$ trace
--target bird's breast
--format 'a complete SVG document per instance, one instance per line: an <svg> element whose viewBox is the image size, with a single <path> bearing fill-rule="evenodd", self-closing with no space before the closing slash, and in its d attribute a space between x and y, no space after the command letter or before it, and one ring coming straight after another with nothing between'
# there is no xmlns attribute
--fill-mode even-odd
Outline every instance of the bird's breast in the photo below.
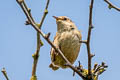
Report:
<svg viewBox="0 0 120 80"><path fill-rule="evenodd" d="M75 32L63 32L61 35L60 39L59 40L60 44L60 48L64 55L68 58L71 63L75 63L74 62L76 59L78 55L80 49L80 45L82 44L79 43L80 39L77 35L80 35Z"/></svg>

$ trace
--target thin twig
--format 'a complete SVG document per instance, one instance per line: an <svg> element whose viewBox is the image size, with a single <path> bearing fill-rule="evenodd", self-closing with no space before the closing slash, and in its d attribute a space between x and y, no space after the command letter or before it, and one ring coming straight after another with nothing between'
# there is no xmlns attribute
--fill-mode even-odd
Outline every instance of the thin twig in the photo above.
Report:
<svg viewBox="0 0 120 80"><path fill-rule="evenodd" d="M40 48L42 46L39 32L37 32L37 50L36 50L36 53L34 54L35 57L34 57L33 68L32 68L32 76L36 75L36 68L37 68L38 57L39 57ZM44 13L40 22L40 24L38 26L41 29L44 20L45 20L45 18L48 12L47 8L48 8L48 5L49 5L49 0L47 0L47 3L45 8ZM34 21L30 13L30 16L34 23ZM27 9L27 6L25 5ZM24 3L25 4L25 3Z"/></svg>
<svg viewBox="0 0 120 80"><path fill-rule="evenodd" d="M117 10L118 11L120 11L120 8L118 8L112 4L109 0L104 0L108 5L109 3L110 8L113 8Z"/></svg>
<svg viewBox="0 0 120 80"><path fill-rule="evenodd" d="M93 56L91 53L90 48L90 43L91 35L91 31L93 27L92 22L92 13L94 0L91 0L91 2L89 8L89 24L88 33L87 40L81 41L79 42L81 43L85 43L87 47L88 59L88 74L90 77L91 79L91 60Z"/></svg>
<svg viewBox="0 0 120 80"><path fill-rule="evenodd" d="M90 40L92 27L92 13L94 0L91 0L91 2L89 8L90 12L89 13L89 25L88 32L87 43L87 47L88 59L88 75L91 75L91 57L90 44Z"/></svg>
<svg viewBox="0 0 120 80"><path fill-rule="evenodd" d="M103 61L101 65L96 64L96 68L94 70L94 74L96 74L96 72L98 76L99 75L105 71L105 69L108 67Z"/></svg>
<svg viewBox="0 0 120 80"><path fill-rule="evenodd" d="M87 40L81 40L78 42L87 44Z"/></svg>
<svg viewBox="0 0 120 80"><path fill-rule="evenodd" d="M47 3L45 8L44 13L42 17L42 20L40 22L39 29L41 27L46 16L48 12L47 8L48 10L48 7L50 0L47 0Z"/></svg>
<svg viewBox="0 0 120 80"><path fill-rule="evenodd" d="M33 63L32 72L32 76L36 76L36 70L38 61L40 49L41 46L40 41L40 36L37 32L37 47L36 52L32 55L34 60Z"/></svg>
<svg viewBox="0 0 120 80"><path fill-rule="evenodd" d="M29 13L30 16L33 22L35 23L35 22L31 14L31 9L27 7L26 2L25 4L24 0L23 1L23 4L24 6Z"/></svg>
<svg viewBox="0 0 120 80"><path fill-rule="evenodd" d="M28 11L27 11L23 5L23 4L18 2L20 0L17 0L17 1L20 6L24 12L27 18L30 22L32 26L36 31L40 33L43 38L56 50L54 51L57 51L60 55L70 68L74 71L80 76L82 76L80 77L84 79L85 78L82 74L82 73L77 70L67 59L63 54L59 48L55 48L57 47L53 44L54 43L50 41L48 37L47 39L46 36L37 26L32 20L30 16Z"/></svg>
<svg viewBox="0 0 120 80"><path fill-rule="evenodd" d="M42 45L42 43L40 42L42 42L40 38L40 35L38 31L37 33L37 49L35 54L34 52L34 59L32 71L32 76L36 76L36 70L39 56L40 48ZM37 26L41 29L43 21L44 21L46 16L48 12L48 10L47 9L49 4L49 0L47 0L47 2L46 6L45 11L47 11L47 12L44 12L43 17L42 17L40 25ZM29 13L31 18L33 21L34 23L34 21L31 14ZM24 4L25 4L25 3L24 2ZM27 9L27 6L26 7Z"/></svg>
<svg viewBox="0 0 120 80"><path fill-rule="evenodd" d="M29 15L27 17L30 24L32 25L32 24L36 25L36 27L42 28L41 27L46 15L47 15L48 11L47 14L45 11L43 16L44 17L42 17L40 25L37 25L36 24L30 12L30 9L29 9L24 1L24 0L20 2L20 0L17 0L18 4L20 4L21 7L26 15ZM37 47L36 52L32 55L34 60L33 63L32 71L32 75L31 80L34 76L36 79L36 70L39 56L40 48L42 45L42 41L41 41L39 32L37 32ZM46 6L45 10L47 10L49 4L49 0L48 0ZM29 17L29 18L28 19L28 17Z"/></svg>
<svg viewBox="0 0 120 80"><path fill-rule="evenodd" d="M6 79L6 80L10 80L9 79L7 75L7 73L4 67L1 72L2 72Z"/></svg>

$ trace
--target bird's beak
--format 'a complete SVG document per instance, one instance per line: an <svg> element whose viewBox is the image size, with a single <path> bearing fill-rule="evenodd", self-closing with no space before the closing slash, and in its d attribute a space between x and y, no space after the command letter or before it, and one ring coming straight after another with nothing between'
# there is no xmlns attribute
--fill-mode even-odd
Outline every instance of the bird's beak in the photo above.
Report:
<svg viewBox="0 0 120 80"><path fill-rule="evenodd" d="M52 17L56 19L56 21L60 20L60 18L55 16Z"/></svg>

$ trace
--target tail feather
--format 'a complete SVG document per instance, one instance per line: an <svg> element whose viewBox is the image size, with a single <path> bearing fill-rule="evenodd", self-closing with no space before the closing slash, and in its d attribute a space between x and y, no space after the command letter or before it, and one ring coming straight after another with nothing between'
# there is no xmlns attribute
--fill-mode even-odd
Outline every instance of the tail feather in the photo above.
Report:
<svg viewBox="0 0 120 80"><path fill-rule="evenodd" d="M53 69L51 70L55 70L54 71L59 69L59 67L51 63L49 66L51 68Z"/></svg>

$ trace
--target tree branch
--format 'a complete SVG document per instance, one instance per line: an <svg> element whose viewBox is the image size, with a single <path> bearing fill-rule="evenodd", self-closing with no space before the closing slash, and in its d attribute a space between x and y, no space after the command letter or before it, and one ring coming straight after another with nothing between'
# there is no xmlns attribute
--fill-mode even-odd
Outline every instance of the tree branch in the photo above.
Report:
<svg viewBox="0 0 120 80"><path fill-rule="evenodd" d="M112 4L109 0L103 0L109 5L109 9L113 8L118 11L120 11L120 8L118 8Z"/></svg>
<svg viewBox="0 0 120 80"><path fill-rule="evenodd" d="M40 22L39 29L41 27L46 16L48 12L47 8L48 9L49 2L51 1L47 0L47 3L45 8L44 13L42 17L42 20Z"/></svg>
<svg viewBox="0 0 120 80"><path fill-rule="evenodd" d="M4 67L1 72L2 72L6 79L6 80L10 80L9 79L7 75L7 73Z"/></svg>
<svg viewBox="0 0 120 80"><path fill-rule="evenodd" d="M93 27L92 22L92 16L93 6L94 0L91 0L91 2L89 8L89 26L88 31L87 40L83 40L79 42L81 43L85 43L87 47L88 61L88 76L90 76L90 80L92 78L91 73L92 75L91 68L91 60L94 55L92 55L90 50L90 46L91 32Z"/></svg>
<svg viewBox="0 0 120 80"><path fill-rule="evenodd" d="M26 15L30 15L27 17L28 19L28 21L26 21L26 24L31 24L32 26L32 24L37 26L35 27L41 28L43 22L48 12L47 9L49 4L49 0L47 0L47 2L46 6L45 11L41 20L41 23L40 24L36 24L32 16L30 11L31 11L27 6L25 2L23 1L25 0L17 0L17 1L20 5ZM37 47L36 51L32 56L34 60L33 63L32 71L32 75L31 80L37 80L36 71L38 60L39 56L40 48L43 44L40 38L40 35L38 31L37 33ZM28 17L29 17L30 18L28 18Z"/></svg>
<svg viewBox="0 0 120 80"><path fill-rule="evenodd" d="M92 56L91 58L90 44L91 31L93 27L92 24L92 13L94 0L91 0L91 2L89 8L90 12L89 10L89 26L88 31L87 44L86 43L87 47L88 59L88 75L91 75L91 60Z"/></svg>
<svg viewBox="0 0 120 80"><path fill-rule="evenodd" d="M36 72L37 64L39 56L40 48L43 44L40 38L40 35L38 31L37 34L37 48L36 53L33 54L33 59L34 59L32 71L32 76L36 76ZM37 24L38 28L40 28L41 29L43 22L44 21L46 16L48 12L47 7L48 9L49 1L50 0L47 0L47 2L45 10L42 18L40 24ZM31 19L34 19L32 17L30 13ZM24 4L25 4L25 3L24 2ZM33 21L34 21L35 20L33 20Z"/></svg>
<svg viewBox="0 0 120 80"><path fill-rule="evenodd" d="M22 1L24 2L22 2L24 6L28 12L30 16L32 21L35 23L35 22L31 14L31 9L27 7L26 2L25 4L24 0L20 0Z"/></svg>

